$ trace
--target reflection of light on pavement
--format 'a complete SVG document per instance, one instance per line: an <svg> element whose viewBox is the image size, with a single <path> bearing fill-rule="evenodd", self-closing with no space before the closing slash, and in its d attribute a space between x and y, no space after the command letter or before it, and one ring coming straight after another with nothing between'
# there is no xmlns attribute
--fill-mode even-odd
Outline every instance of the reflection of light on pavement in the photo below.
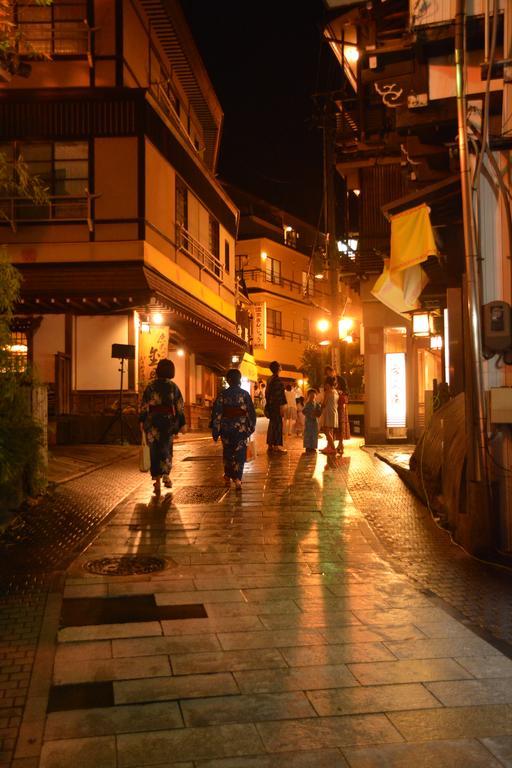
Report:
<svg viewBox="0 0 512 768"><path fill-rule="evenodd" d="M319 489L323 488L324 477L324 473L325 459L322 454L317 455L315 467L312 477L312 479L318 483ZM320 460L322 456L323 460Z"/></svg>

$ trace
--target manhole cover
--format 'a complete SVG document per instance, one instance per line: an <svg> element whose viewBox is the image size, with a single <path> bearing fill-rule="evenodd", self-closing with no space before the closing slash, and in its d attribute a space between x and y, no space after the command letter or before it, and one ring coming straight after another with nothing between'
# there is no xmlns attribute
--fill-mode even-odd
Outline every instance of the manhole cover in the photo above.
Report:
<svg viewBox="0 0 512 768"><path fill-rule="evenodd" d="M84 565L84 569L90 573L113 576L120 576L145 574L163 570L166 568L166 561L160 558L149 556L135 556L107 557L89 561Z"/></svg>
<svg viewBox="0 0 512 768"><path fill-rule="evenodd" d="M173 496L173 504L200 504L220 501L224 497L227 492L227 488L223 487L203 487L183 487L176 492Z"/></svg>

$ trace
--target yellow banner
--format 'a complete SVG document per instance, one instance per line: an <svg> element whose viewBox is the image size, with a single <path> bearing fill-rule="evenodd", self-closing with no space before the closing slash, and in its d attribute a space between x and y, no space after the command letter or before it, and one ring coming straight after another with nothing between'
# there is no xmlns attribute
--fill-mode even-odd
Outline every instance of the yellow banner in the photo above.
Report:
<svg viewBox="0 0 512 768"><path fill-rule="evenodd" d="M439 255L429 217L430 210L426 204L422 205L412 208L390 217L391 223L391 239L390 272L396 273L417 265L427 260L430 255Z"/></svg>
<svg viewBox="0 0 512 768"><path fill-rule="evenodd" d="M404 315L420 306L418 299L423 289L428 282L428 277L420 266L415 266L403 271L392 273L389 268L387 258L384 262L384 269L382 273L377 279L371 292L375 297L389 308L398 314Z"/></svg>
<svg viewBox="0 0 512 768"><path fill-rule="evenodd" d="M166 359L168 355L169 326L151 326L150 332L140 332L139 337L139 361L138 365L139 373L139 391L142 392L150 381L155 378L156 366L161 359Z"/></svg>

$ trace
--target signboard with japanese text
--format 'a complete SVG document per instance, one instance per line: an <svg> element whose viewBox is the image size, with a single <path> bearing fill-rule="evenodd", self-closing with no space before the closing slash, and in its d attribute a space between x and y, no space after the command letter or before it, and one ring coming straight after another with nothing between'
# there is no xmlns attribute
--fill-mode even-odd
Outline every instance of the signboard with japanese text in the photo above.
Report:
<svg viewBox="0 0 512 768"><path fill-rule="evenodd" d="M160 359L167 359L168 353L169 326L151 326L149 332L140 332L139 337L139 391L142 392L151 380L155 378L156 367Z"/></svg>
<svg viewBox="0 0 512 768"><path fill-rule="evenodd" d="M385 355L386 363L386 427L391 428L406 427L406 361L404 353L388 353Z"/></svg>
<svg viewBox="0 0 512 768"><path fill-rule="evenodd" d="M267 311L266 302L254 304L253 313L253 347L266 349L267 325Z"/></svg>

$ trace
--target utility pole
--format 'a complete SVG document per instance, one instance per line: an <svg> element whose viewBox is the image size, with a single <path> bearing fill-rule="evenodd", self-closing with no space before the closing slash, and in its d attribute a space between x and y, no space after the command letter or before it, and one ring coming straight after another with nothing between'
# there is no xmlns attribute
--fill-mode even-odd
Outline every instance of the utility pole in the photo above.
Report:
<svg viewBox="0 0 512 768"><path fill-rule="evenodd" d="M327 238L327 253L330 290L331 322L331 352L332 366L339 375L340 372L340 348L338 323L340 311L339 300L339 259L336 240L336 206L334 185L335 163L335 150L336 128L333 99L328 97L324 101L323 118L323 137L324 191L324 228Z"/></svg>
<svg viewBox="0 0 512 768"><path fill-rule="evenodd" d="M466 21L465 0L456 0L455 33L455 57L457 102L459 158L461 183L465 260L465 282L466 324L469 347L465 365L465 411L468 477L468 495L469 511L480 519L482 535L488 532L490 501L490 489L487 458L486 415L483 380L480 311L481 304L477 262L477 242L473 209L467 132L466 75L465 49Z"/></svg>

